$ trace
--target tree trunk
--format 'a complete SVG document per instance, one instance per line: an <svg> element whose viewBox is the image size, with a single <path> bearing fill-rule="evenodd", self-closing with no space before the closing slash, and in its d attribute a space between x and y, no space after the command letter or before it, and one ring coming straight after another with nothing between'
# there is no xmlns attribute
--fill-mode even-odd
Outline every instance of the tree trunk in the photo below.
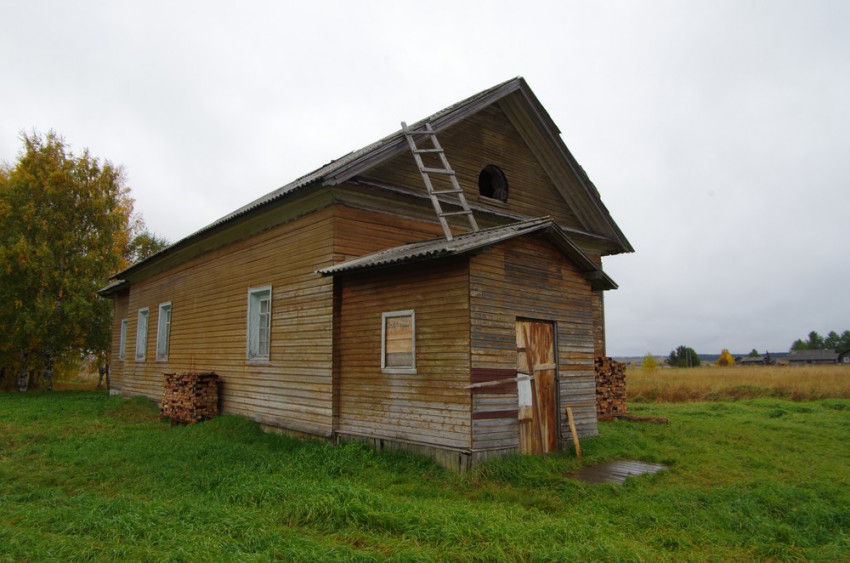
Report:
<svg viewBox="0 0 850 563"><path fill-rule="evenodd" d="M19 392L26 392L28 388L29 380L28 368L29 352L28 350L22 349L20 355L20 363L17 378L17 388Z"/></svg>
<svg viewBox="0 0 850 563"><path fill-rule="evenodd" d="M108 390L110 389L109 368L109 364L104 364L99 367L99 380L96 388L100 390L105 378L106 389Z"/></svg>
<svg viewBox="0 0 850 563"><path fill-rule="evenodd" d="M45 354L44 360L43 379L43 383L45 391L52 391L52 385L55 356L55 352L50 348Z"/></svg>

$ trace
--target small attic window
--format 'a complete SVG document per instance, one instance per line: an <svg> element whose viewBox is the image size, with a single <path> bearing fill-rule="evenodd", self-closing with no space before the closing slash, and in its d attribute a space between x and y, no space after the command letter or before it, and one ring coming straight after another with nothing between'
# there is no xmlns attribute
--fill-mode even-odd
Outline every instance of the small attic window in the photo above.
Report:
<svg viewBox="0 0 850 563"><path fill-rule="evenodd" d="M479 194L484 197L500 201L506 203L508 199L508 183L504 174L500 168L494 165L490 164L482 168L478 178Z"/></svg>

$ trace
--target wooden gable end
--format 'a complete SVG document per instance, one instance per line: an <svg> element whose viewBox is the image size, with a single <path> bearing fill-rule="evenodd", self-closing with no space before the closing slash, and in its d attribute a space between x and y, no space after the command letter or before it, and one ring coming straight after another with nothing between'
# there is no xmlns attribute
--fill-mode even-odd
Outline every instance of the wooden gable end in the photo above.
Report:
<svg viewBox="0 0 850 563"><path fill-rule="evenodd" d="M560 225L571 229L588 230L588 226L582 223L520 133L498 104L489 106L440 132L438 138L469 202L480 209L526 218L551 215ZM387 160L362 174L360 178L377 183L415 189L425 193L423 181L410 152L406 151ZM488 165L495 165L503 171L508 183L508 198L506 203L479 195L478 181L481 170Z"/></svg>

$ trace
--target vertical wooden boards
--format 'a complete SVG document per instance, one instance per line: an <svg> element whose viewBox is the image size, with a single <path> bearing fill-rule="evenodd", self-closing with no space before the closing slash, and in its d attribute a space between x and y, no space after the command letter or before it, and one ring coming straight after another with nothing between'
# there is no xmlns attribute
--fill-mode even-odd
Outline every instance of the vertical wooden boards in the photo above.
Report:
<svg viewBox="0 0 850 563"><path fill-rule="evenodd" d="M419 263L338 277L336 282L342 285L339 318L339 338L335 348L339 363L339 432L344 435L378 438L455 448L470 448L470 391L464 387L469 384L469 309L467 259L460 258ZM415 313L415 372L381 368L381 326L383 313L409 310Z"/></svg>
<svg viewBox="0 0 850 563"><path fill-rule="evenodd" d="M470 258L470 286L471 360L473 369L503 369L518 366L516 320L543 321L554 323L559 377L557 382L560 401L556 411L560 419L561 439L566 439L564 432L567 426L565 406L572 406L579 435L584 436L596 434L594 358L594 321L590 285L581 272L542 236L530 235L496 245L489 251ZM519 447L519 422L505 419L490 421L485 425L473 420L473 443L475 449ZM480 402L492 400L485 393L475 393L473 409L478 411ZM511 399L518 401L515 393Z"/></svg>
<svg viewBox="0 0 850 563"><path fill-rule="evenodd" d="M538 453L558 450L558 410L555 371L554 327L552 323L519 319L516 323L516 332L518 359L518 371L523 371L534 376L532 391L533 406L537 411L531 419L531 423L522 425L520 433L520 448L523 453Z"/></svg>
<svg viewBox="0 0 850 563"><path fill-rule="evenodd" d="M332 360L333 280L315 274L315 269L333 263L333 209L326 208L311 214L209 252L131 286L127 306L127 351L125 361L118 367L117 352L113 352L114 373L121 373L115 385L123 394L160 398L163 372L215 371L221 377L222 412L244 415L263 423L313 434L330 435L332 431ZM247 331L248 289L270 285L273 294L269 361L247 361ZM166 362L155 361L158 303L171 302L172 313L169 356ZM134 362L137 310L149 307L147 360L143 362Z"/></svg>

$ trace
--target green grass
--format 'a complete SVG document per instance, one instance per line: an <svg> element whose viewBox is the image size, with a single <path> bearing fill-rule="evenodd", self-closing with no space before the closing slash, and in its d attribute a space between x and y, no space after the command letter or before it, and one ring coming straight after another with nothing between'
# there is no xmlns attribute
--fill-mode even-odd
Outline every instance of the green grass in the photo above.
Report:
<svg viewBox="0 0 850 563"><path fill-rule="evenodd" d="M850 399L798 402L764 399L722 403L646 404L632 407L633 415L670 417L670 425L622 422L602 423L600 436L582 441L585 457L580 462L570 453L553 455L542 461L534 457L513 457L489 463L467 475L453 475L424 458L397 453L378 453L358 445L339 446L262 433L253 422L228 416L188 427L170 427L150 401L107 397L104 393L72 391L47 394L0 394L0 561L145 560L159 561L354 560L394 559L401 560L849 560L850 548ZM633 459L670 464L666 472L631 479L624 485L590 485L567 480L564 475L579 466L615 459Z"/></svg>

